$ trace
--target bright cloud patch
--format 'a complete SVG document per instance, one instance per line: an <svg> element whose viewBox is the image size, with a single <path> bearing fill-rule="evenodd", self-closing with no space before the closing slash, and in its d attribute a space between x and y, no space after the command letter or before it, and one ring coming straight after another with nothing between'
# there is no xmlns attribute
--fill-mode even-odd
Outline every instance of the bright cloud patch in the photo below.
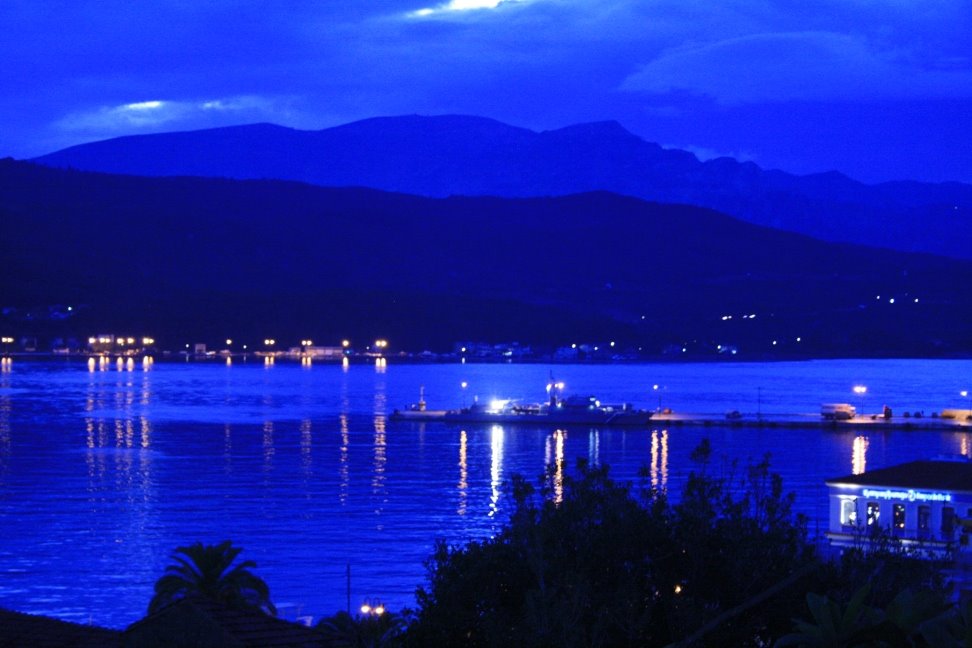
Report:
<svg viewBox="0 0 972 648"><path fill-rule="evenodd" d="M920 61L902 52L878 49L862 37L828 32L800 32L755 35L666 51L623 82L622 89L662 94L683 91L710 97L724 104L795 100L838 100L972 96L972 71L938 61Z"/></svg>
<svg viewBox="0 0 972 648"><path fill-rule="evenodd" d="M528 0L450 0L450 1L432 8L423 8L409 13L408 16L418 18L473 10L494 9L502 5L525 3Z"/></svg>
<svg viewBox="0 0 972 648"><path fill-rule="evenodd" d="M57 122L56 126L63 130L110 134L116 132L149 131L159 127L181 124L193 125L225 115L232 115L234 119L261 119L286 114L275 102L264 98L251 96L241 96L195 102L185 101L151 100L99 108L89 111L69 114Z"/></svg>

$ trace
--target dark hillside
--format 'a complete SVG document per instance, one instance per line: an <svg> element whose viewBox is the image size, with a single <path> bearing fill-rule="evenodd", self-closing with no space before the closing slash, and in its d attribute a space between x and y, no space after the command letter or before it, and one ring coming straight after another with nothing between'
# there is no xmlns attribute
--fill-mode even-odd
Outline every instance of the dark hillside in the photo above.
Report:
<svg viewBox="0 0 972 648"><path fill-rule="evenodd" d="M943 258L831 243L745 223L710 210L651 203L599 191L557 198L510 199L461 197L430 199L363 189L329 189L289 182L117 176L51 169L28 163L0 162L0 211L4 225L0 246L3 304L24 311L50 304L86 304L85 322L98 330L124 325L176 336L240 336L239 330L258 337L384 335L411 345L443 347L458 339L519 339L525 342L563 344L578 340L619 339L655 352L673 344L708 351L722 344L750 354L931 354L964 352L970 335L954 322L969 314L972 292L957 289L972 280L972 264Z"/></svg>

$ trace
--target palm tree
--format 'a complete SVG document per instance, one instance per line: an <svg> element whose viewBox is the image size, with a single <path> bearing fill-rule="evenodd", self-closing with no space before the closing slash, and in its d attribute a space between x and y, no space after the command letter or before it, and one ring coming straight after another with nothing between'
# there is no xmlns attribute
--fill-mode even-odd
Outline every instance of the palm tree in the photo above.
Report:
<svg viewBox="0 0 972 648"><path fill-rule="evenodd" d="M205 545L200 542L177 548L172 555L174 563L167 567L163 576L156 581L154 588L155 593L149 605L149 614L153 613L172 603L191 595L197 595L232 606L255 608L275 616L276 610L270 599L269 586L249 570L257 566L251 559L233 565L242 548L233 547L230 540L216 545Z"/></svg>

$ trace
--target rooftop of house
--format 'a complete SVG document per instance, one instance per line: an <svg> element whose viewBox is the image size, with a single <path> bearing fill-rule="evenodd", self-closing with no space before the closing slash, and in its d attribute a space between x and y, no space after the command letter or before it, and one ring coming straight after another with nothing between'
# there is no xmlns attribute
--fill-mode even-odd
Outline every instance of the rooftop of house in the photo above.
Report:
<svg viewBox="0 0 972 648"><path fill-rule="evenodd" d="M272 617L256 609L232 607L201 597L189 597L180 600L130 625L124 632L125 642L136 645L148 642L152 645L205 645L247 648L251 647L270 648L278 647L299 648L320 648L324 643L320 633L306 626Z"/></svg>
<svg viewBox="0 0 972 648"><path fill-rule="evenodd" d="M0 609L0 646L30 646L38 648L56 648L65 647L90 648L103 648L109 646L121 646L122 632L115 630L69 622L45 616L33 615L4 609Z"/></svg>
<svg viewBox="0 0 972 648"><path fill-rule="evenodd" d="M920 460L864 472L859 474L830 479L825 482L830 486L847 485L873 486L921 490L954 491L972 493L972 461L967 460Z"/></svg>

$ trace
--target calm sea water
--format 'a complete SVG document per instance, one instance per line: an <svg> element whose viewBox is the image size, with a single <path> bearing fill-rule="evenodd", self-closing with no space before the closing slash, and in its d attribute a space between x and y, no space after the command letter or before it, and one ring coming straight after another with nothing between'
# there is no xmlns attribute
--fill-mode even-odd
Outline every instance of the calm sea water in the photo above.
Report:
<svg viewBox="0 0 972 648"><path fill-rule="evenodd" d="M898 412L968 406L958 392L972 388L972 361L852 360L761 364L527 365L353 365L274 363L252 358L231 363L166 363L98 366L79 360L4 363L0 377L0 607L120 628L141 617L173 548L183 544L231 539L257 567L285 615L327 615L345 607L348 565L353 608L367 599L383 601L394 610L411 603L436 537L457 543L494 534L510 511L508 480L514 473L535 478L558 456L572 467L578 457L609 465L616 478L633 481L644 466L652 484L677 492L691 466L688 456L703 438L710 438L718 461L757 461L767 453L814 529L826 525L825 479L943 453L972 455L972 435L964 432L850 432L732 428L574 429L566 430L390 422L387 414L416 400L422 385L430 407L456 407L475 398L510 397L541 401L552 369L572 393L595 394L607 401L704 413L736 410L769 414L819 411L820 402L846 401L876 412L886 403ZM852 392L853 385L867 385L863 400Z"/></svg>

